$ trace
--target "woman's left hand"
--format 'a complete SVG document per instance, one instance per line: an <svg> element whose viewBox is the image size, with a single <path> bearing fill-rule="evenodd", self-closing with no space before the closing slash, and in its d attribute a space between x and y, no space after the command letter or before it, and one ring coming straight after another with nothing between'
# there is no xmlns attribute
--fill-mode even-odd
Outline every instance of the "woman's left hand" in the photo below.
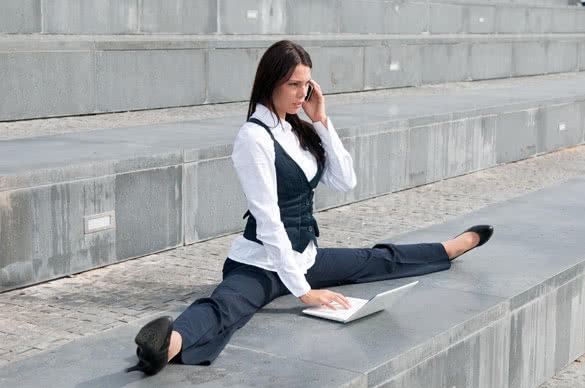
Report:
<svg viewBox="0 0 585 388"><path fill-rule="evenodd" d="M309 81L313 88L313 92L311 97L308 101L304 101L302 106L305 112L310 119L314 122L322 122L325 127L327 127L327 117L325 109L325 99L321 89L318 83L313 80Z"/></svg>

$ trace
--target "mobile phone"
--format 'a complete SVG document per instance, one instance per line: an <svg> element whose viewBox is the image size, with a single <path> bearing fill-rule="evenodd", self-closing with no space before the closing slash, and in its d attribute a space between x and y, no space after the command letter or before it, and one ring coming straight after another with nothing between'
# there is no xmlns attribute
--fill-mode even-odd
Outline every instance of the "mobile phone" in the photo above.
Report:
<svg viewBox="0 0 585 388"><path fill-rule="evenodd" d="M307 93L305 99L305 101L309 101L312 95L313 91L313 86L310 84L309 83Z"/></svg>

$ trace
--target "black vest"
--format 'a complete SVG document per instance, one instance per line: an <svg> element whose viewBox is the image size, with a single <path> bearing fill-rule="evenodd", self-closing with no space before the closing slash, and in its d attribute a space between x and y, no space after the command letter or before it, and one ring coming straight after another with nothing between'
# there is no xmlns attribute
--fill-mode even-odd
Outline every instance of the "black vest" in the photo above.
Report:
<svg viewBox="0 0 585 388"><path fill-rule="evenodd" d="M317 238L319 234L317 223L312 214L313 204L313 192L321 178L323 170L322 166L318 163L318 169L314 178L309 182L304 172L300 167L286 152L275 139L269 128L259 120L252 118L247 121L261 125L268 133L274 142L275 154L275 167L276 171L278 203L280 210L280 216L288 236L292 244L292 248L299 253L303 252L312 239L317 246ZM256 233L256 220L249 210L244 214L244 218L249 217L243 234L246 239L262 244Z"/></svg>

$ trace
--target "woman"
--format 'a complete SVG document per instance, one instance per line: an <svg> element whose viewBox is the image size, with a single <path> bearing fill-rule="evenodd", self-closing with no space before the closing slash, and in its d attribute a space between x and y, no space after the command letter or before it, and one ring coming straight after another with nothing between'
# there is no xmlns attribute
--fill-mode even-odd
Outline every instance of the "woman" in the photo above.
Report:
<svg viewBox="0 0 585 388"><path fill-rule="evenodd" d="M291 293L307 305L319 304L334 309L333 301L346 308L351 306L342 294L323 289L334 285L365 282L418 275L450 268L450 260L486 242L494 230L489 226L474 226L454 239L442 243L405 245L382 244L370 249L317 249L318 228L312 213L314 189L320 181L335 189L345 191L352 189L356 184L352 158L344 148L326 112L325 99L318 83L311 79L311 59L303 48L289 41L280 41L271 46L262 57L258 67L249 105L248 120L241 128L235 141L232 159L247 199L249 210L244 217L248 217L244 234L235 240L223 268L223 280L210 297L197 300L173 322L170 317L159 318L145 325L136 336L139 363L128 370L140 370L148 374L156 374L172 359L188 364L209 364L217 357L235 331L246 323L257 310L277 297ZM302 108L313 124L301 120L297 114ZM313 94L307 98L310 88Z"/></svg>

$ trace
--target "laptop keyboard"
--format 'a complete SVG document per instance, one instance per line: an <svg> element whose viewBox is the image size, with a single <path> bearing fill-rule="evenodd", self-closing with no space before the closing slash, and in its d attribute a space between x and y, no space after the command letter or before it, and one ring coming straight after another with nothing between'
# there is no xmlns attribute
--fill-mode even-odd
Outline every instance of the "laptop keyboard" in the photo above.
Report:
<svg viewBox="0 0 585 388"><path fill-rule="evenodd" d="M346 297L346 299L351 303L351 308L347 309L343 308L339 303L333 302L332 305L338 310L332 310L325 306L320 306L313 309L325 315L333 317L337 317L343 319L347 319L369 301L367 300L358 298Z"/></svg>

